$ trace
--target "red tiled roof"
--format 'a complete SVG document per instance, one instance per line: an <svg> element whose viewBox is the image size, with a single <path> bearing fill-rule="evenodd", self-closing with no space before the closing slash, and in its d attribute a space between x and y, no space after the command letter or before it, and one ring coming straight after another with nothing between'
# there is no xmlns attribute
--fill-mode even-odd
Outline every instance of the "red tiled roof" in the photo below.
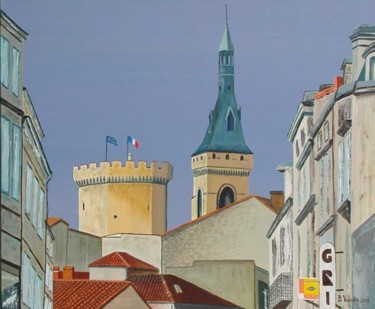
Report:
<svg viewBox="0 0 375 309"><path fill-rule="evenodd" d="M132 269L136 269L149 270L158 271L158 268L155 267L141 260L140 260L125 252L114 252L107 255L93 262L88 265L90 267L126 267Z"/></svg>
<svg viewBox="0 0 375 309"><path fill-rule="evenodd" d="M138 291L143 298L148 302L159 302L180 303L184 303L204 305L212 305L241 308L234 304L219 297L191 283L173 275L163 274L165 275L131 275L128 279Z"/></svg>
<svg viewBox="0 0 375 309"><path fill-rule="evenodd" d="M64 222L65 224L69 226L69 225L64 219L57 217L48 217L47 220L47 224L51 227L56 224L60 222Z"/></svg>
<svg viewBox="0 0 375 309"><path fill-rule="evenodd" d="M161 235L163 236L190 225L194 224L214 215L221 212L226 210L226 209L234 207L243 202L252 198L254 198L261 202L262 204L268 208L273 212L277 214L277 212L271 205L271 200L257 195L250 195L246 197L245 197L225 206L221 208L204 215L200 217L183 224L172 229Z"/></svg>
<svg viewBox="0 0 375 309"><path fill-rule="evenodd" d="M78 280L59 280L54 282L53 291L53 308L56 309L90 308L92 309L101 308L108 303L119 294L131 285L129 282L123 281L112 281Z"/></svg>

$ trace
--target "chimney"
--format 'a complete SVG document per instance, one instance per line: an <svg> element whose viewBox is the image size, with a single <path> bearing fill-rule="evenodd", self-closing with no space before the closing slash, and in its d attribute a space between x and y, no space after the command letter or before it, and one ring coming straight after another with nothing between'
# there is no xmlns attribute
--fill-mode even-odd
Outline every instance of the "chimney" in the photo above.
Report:
<svg viewBox="0 0 375 309"><path fill-rule="evenodd" d="M278 213L282 208L284 204L284 191L270 191L270 193L271 207Z"/></svg>
<svg viewBox="0 0 375 309"><path fill-rule="evenodd" d="M375 36L375 26L366 24L362 24L354 28L352 34L350 38L352 42L352 75L353 81L358 80L361 75L365 60L363 57L363 53L370 44L374 42Z"/></svg>
<svg viewBox="0 0 375 309"><path fill-rule="evenodd" d="M66 280L73 280L74 278L74 267L72 266L64 266L63 271L63 278L61 279Z"/></svg>
<svg viewBox="0 0 375 309"><path fill-rule="evenodd" d="M54 282L55 280L59 280L59 266L53 266L53 278Z"/></svg>

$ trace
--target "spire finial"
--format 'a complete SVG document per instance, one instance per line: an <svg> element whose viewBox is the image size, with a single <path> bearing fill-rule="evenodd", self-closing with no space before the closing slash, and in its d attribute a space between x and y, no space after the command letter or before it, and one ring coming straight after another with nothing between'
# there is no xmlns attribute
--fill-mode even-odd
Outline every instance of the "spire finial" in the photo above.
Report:
<svg viewBox="0 0 375 309"><path fill-rule="evenodd" d="M225 4L225 8L226 22L226 26L228 26L228 17L227 8L227 4Z"/></svg>

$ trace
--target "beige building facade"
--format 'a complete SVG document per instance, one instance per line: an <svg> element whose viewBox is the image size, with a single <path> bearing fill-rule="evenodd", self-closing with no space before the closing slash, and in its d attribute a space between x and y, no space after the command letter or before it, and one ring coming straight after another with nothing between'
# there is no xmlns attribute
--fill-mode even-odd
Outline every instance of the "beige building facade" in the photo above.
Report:
<svg viewBox="0 0 375 309"><path fill-rule="evenodd" d="M167 184L172 179L173 169L169 163L164 162L160 165L156 162L152 162L148 165L145 161L136 162L128 159L124 165L119 161L95 163L74 167L73 177L78 187L79 193L79 230L99 236L121 233L162 234L167 230Z"/></svg>
<svg viewBox="0 0 375 309"><path fill-rule="evenodd" d="M309 91L310 95L309 104L301 103L288 135L293 147L293 160L292 171L293 179L292 206L286 204L281 212L288 213L292 208L292 270L293 276L292 287L293 293L289 302L280 302L276 294L270 293L270 308L311 308L316 305L325 308L373 308L375 303L374 293L375 271L375 215L373 185L375 174L374 154L375 130L374 120L375 114L375 25L360 25L354 29L351 37L353 54L351 59L345 59L342 66L343 76L334 78L332 85L324 85L315 93ZM320 282L320 299L310 299L299 290L299 281L303 278L318 278ZM332 246L331 257L328 261L333 265L328 280L322 280L327 261L319 251L322 247ZM285 293L290 290L290 285L281 285L280 291ZM274 228L271 238L277 230Z"/></svg>

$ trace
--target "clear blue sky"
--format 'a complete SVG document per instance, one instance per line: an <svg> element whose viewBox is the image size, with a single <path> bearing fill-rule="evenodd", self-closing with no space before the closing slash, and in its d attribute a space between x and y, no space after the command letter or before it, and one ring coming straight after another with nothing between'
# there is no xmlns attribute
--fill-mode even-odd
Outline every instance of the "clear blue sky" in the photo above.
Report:
<svg viewBox="0 0 375 309"><path fill-rule="evenodd" d="M43 145L53 172L53 178L49 185L49 215L63 217L75 228L78 222L78 191L72 179L72 166L105 160L105 135L117 137L119 147L109 147L108 159L124 161L126 156L126 136L131 135L139 140L141 147L133 151L136 160L169 161L174 167L174 177L168 188L168 219L170 228L189 220L192 191L192 173L190 167L190 156L200 144L207 128L209 111L216 102L218 77L217 52L225 24L225 3L228 3L229 27L235 49L235 91L238 105L242 110L242 125L247 144L255 154L255 164L250 180L250 192L268 197L269 191L283 189L282 175L275 170L276 166L291 159L291 148L286 136L304 91L318 89L320 84L331 83L335 75L341 75L340 67L343 59L351 56L351 44L349 36L356 25L363 23L374 23L374 1L321 1L244 1L240 0L138 1L106 1L88 0L72 1L2 0L2 9L29 34L24 51L24 84L28 89L46 135Z"/></svg>

